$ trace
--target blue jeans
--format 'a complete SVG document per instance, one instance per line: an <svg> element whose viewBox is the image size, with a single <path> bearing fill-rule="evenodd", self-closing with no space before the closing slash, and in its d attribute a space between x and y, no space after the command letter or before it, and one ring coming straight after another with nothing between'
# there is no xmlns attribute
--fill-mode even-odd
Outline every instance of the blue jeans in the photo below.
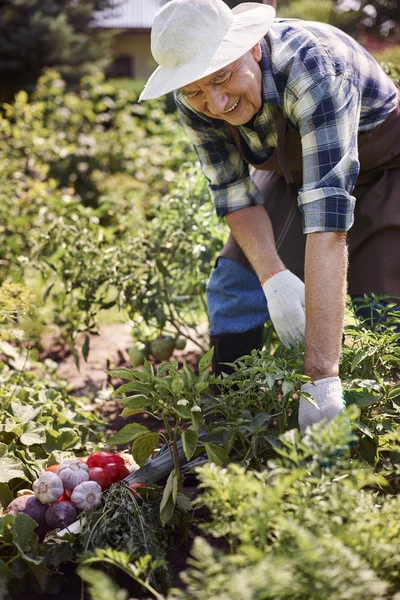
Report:
<svg viewBox="0 0 400 600"><path fill-rule="evenodd" d="M220 257L216 267L212 272L207 287L207 294L208 310L210 321L210 335L218 335L229 333L243 333L262 325L270 319L268 307L263 290L255 273L228 258ZM379 314L377 309L362 306L366 301L358 296L352 296L354 308L357 316L366 319L366 324L373 326L377 321ZM399 324L395 331L400 332L400 304L394 308L399 312ZM385 305L382 301L374 306L379 308Z"/></svg>

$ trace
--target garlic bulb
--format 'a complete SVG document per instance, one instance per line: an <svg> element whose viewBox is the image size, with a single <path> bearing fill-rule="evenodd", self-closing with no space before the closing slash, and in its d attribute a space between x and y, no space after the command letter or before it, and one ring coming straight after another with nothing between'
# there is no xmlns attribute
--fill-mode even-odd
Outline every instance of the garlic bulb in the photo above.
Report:
<svg viewBox="0 0 400 600"><path fill-rule="evenodd" d="M33 490L36 497L42 504L48 504L57 501L64 492L64 486L62 481L58 475L51 472L46 471L41 473L38 479L33 484Z"/></svg>
<svg viewBox="0 0 400 600"><path fill-rule="evenodd" d="M79 461L67 460L60 465L57 470L57 474L63 482L65 489L72 490L79 484L85 481L89 481L89 468L86 464Z"/></svg>
<svg viewBox="0 0 400 600"><path fill-rule="evenodd" d="M100 486L97 482L93 481L85 481L76 486L73 491L71 497L71 501L78 509L83 510L87 510L94 507L98 506L101 502L102 496L102 491Z"/></svg>

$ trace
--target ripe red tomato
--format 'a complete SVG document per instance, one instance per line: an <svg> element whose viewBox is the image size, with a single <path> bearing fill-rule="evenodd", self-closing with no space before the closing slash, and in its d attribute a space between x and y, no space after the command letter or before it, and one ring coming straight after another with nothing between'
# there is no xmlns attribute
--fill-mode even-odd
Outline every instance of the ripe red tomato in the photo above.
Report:
<svg viewBox="0 0 400 600"><path fill-rule="evenodd" d="M103 451L99 451L90 455L87 460L86 463L89 468L95 467L99 467L104 468L107 464L112 463L118 463L124 466L124 462L123 458L116 454L109 452Z"/></svg>
<svg viewBox="0 0 400 600"><path fill-rule="evenodd" d="M147 487L144 483L140 482L133 482L128 484L128 488L134 497L136 497L141 494L140 489L143 488L147 488Z"/></svg>
<svg viewBox="0 0 400 600"><path fill-rule="evenodd" d="M109 474L112 484L123 479L131 473L124 464L116 463L112 463L110 462L104 466L104 470Z"/></svg>
<svg viewBox="0 0 400 600"><path fill-rule="evenodd" d="M52 465L46 468L46 471L50 471L51 472L56 473L57 470L59 466L59 464L54 464L56 465Z"/></svg>
<svg viewBox="0 0 400 600"><path fill-rule="evenodd" d="M109 473L103 468L99 467L93 467L89 469L89 480L97 482L101 487L103 491L107 489L111 484L111 477Z"/></svg>
<svg viewBox="0 0 400 600"><path fill-rule="evenodd" d="M71 497L71 492L68 490L64 490L64 493L58 498L57 502L68 502L72 504Z"/></svg>

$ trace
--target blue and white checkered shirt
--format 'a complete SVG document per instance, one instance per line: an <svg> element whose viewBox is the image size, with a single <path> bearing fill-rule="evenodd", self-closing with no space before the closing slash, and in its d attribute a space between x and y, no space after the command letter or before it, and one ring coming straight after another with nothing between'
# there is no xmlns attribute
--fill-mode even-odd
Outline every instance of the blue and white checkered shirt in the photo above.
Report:
<svg viewBox="0 0 400 600"><path fill-rule="evenodd" d="M330 25L291 19L276 19L269 31L271 54L264 39L261 41L262 57L259 64L262 71L262 107L251 123L238 127L240 135L249 149L253 164L261 164L271 156L277 145L277 136L274 117L278 106L301 136L303 159L303 185L298 194L298 203L303 215L303 233L322 231L346 231L352 226L355 200L352 194L359 172L357 132L375 128L397 107L397 91L394 84L370 55L348 35ZM263 197L249 175L249 166L243 159L221 120L211 118L191 108L186 98L177 90L175 97L181 119L198 155L202 169L207 179L217 213L221 217L236 210L263 203Z"/></svg>

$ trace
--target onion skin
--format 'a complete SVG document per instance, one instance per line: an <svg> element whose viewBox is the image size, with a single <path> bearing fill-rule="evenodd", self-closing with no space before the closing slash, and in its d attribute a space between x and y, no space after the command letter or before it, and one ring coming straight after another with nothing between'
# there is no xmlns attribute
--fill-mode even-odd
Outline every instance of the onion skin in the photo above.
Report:
<svg viewBox="0 0 400 600"><path fill-rule="evenodd" d="M16 498L9 504L4 512L4 515L9 514L16 515L21 512L28 515L30 517L38 524L34 531L41 539L47 531L45 516L47 506L41 503L35 496L27 494Z"/></svg>
<svg viewBox="0 0 400 600"><path fill-rule="evenodd" d="M66 501L62 501L54 504L50 506L47 510L45 514L45 519L47 527L52 530L55 529L63 529L67 527L73 523L76 519L76 510L70 502Z"/></svg>

